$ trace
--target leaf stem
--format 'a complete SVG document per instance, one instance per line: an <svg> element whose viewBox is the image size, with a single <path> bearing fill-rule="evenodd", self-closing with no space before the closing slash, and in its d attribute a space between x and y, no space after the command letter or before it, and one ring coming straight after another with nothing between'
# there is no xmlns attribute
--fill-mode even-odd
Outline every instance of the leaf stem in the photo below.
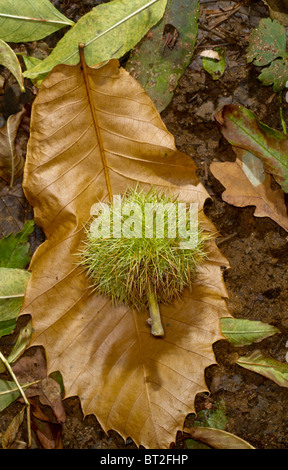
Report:
<svg viewBox="0 0 288 470"><path fill-rule="evenodd" d="M85 58L84 54L85 44L81 43L77 46L79 47L80 60L83 72L85 85L88 99L92 116L94 126L97 137L103 168L110 202L112 202L112 193L109 176L106 158L105 152L104 148L101 134L96 114L91 91Z"/></svg>
<svg viewBox="0 0 288 470"><path fill-rule="evenodd" d="M160 312L159 307L156 296L155 291L149 286L147 293L146 293L148 301L149 306L149 310L151 321L151 331L152 335L157 336L164 336L164 330L162 325Z"/></svg>

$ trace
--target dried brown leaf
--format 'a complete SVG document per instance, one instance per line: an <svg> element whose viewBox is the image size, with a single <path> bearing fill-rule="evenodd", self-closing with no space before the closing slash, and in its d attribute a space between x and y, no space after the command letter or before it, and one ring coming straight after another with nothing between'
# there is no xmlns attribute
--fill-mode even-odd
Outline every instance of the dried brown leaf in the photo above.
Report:
<svg viewBox="0 0 288 470"><path fill-rule="evenodd" d="M13 418L6 429L2 436L1 442L3 450L4 449L9 449L13 443L16 437L24 418L25 408L24 408L18 412Z"/></svg>
<svg viewBox="0 0 288 470"><path fill-rule="evenodd" d="M17 150L15 145L15 141L17 134L18 128L20 124L22 117L25 112L24 108L16 114L9 116L5 126L0 129L0 178L2 178L12 186L13 186L14 180L22 174L24 163L24 159L22 155Z"/></svg>
<svg viewBox="0 0 288 470"><path fill-rule="evenodd" d="M108 299L91 293L87 277L76 264L78 252L84 237L84 226L89 221L91 205L99 200L108 200L109 186L113 194L122 194L129 187L154 187L176 196L183 202L198 202L204 226L210 231L215 229L201 211L208 194L197 178L193 161L176 149L173 136L168 132L151 100L141 87L116 61L112 60L100 69L86 68L86 77L80 66L58 66L44 81L32 109L31 133L24 175L24 190L29 201L34 207L36 220L48 238L36 251L31 264L32 276L27 288L23 312L32 315L35 332L31 342L45 346L47 357L48 373L59 369L64 381L66 396L79 395L85 415L94 413L105 431L113 428L125 438L132 437L137 444L150 448L167 448L175 438L177 430L182 428L186 415L194 410L195 394L208 390L204 378L204 369L215 362L212 344L222 338L219 319L229 315L223 296L227 295L220 267L228 263L212 241L209 247L209 258L200 270L192 292L186 291L183 299L170 306L161 307L165 336L161 339L153 337L146 322L148 312L136 312L123 305L113 307Z"/></svg>
<svg viewBox="0 0 288 470"><path fill-rule="evenodd" d="M28 398L38 396L41 403L50 407L59 422L65 422L65 412L62 400L60 386L56 381L49 377L47 377L47 372L45 359L40 348L35 348L32 355L23 355L13 366L13 370L20 382L23 383L33 382L39 380L37 384L31 386L29 389L25 390L25 393Z"/></svg>
<svg viewBox="0 0 288 470"><path fill-rule="evenodd" d="M275 190L271 190L271 176L264 172L263 165L260 159L249 153L250 162L253 164L248 167L244 159L248 152L242 149L234 147L237 158L235 162L213 162L210 167L212 173L222 184L226 189L222 195L222 199L228 203L238 207L255 206L254 216L259 217L268 217L273 220L288 232L288 222L287 211L285 203L284 193L281 189Z"/></svg>

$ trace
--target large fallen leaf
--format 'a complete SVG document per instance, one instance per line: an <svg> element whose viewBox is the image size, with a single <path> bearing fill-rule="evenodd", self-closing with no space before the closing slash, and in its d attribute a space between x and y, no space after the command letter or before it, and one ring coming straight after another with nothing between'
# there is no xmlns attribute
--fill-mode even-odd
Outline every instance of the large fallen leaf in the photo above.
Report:
<svg viewBox="0 0 288 470"><path fill-rule="evenodd" d="M180 77L181 77L192 58L198 30L199 0L185 0L180 2L177 0L168 0L167 5L163 19L154 27L150 30L141 43L134 48L125 67L139 82L152 99L159 112L166 108L172 98Z"/></svg>
<svg viewBox="0 0 288 470"><path fill-rule="evenodd" d="M235 162L213 162L210 167L212 173L221 183L226 189L222 195L222 199L228 203L238 207L255 206L254 216L258 217L268 217L273 220L288 232L288 219L284 193L281 189L275 190L271 190L271 176L265 172L263 163L260 159L249 152L235 147L234 150L238 157Z"/></svg>
<svg viewBox="0 0 288 470"><path fill-rule="evenodd" d="M4 41L11 42L20 42L35 41L43 38L66 26L75 24L59 12L52 4L49 0L20 0L14 1L0 0L0 36Z"/></svg>
<svg viewBox="0 0 288 470"><path fill-rule="evenodd" d="M18 153L15 145L15 141L17 134L18 128L20 124L22 117L25 112L24 108L16 114L10 115L6 123L0 130L0 178L2 178L12 186L16 178L22 174L24 163L24 159L22 155Z"/></svg>
<svg viewBox="0 0 288 470"><path fill-rule="evenodd" d="M79 20L65 35L57 44L50 55L40 63L34 67L24 72L23 76L33 79L37 78L40 74L47 74L55 65L63 63L73 65L79 63L78 43L86 43L85 54L86 63L92 66L112 58L120 58L137 44L152 26L158 22L162 17L164 13L167 0L135 0L132 2L129 0L114 0L106 4L100 4L82 17Z"/></svg>
<svg viewBox="0 0 288 470"><path fill-rule="evenodd" d="M85 416L94 412L105 432L113 428L125 438L132 437L137 444L150 448L167 448L175 438L177 429L181 429L186 415L194 410L195 394L207 389L204 377L204 369L215 362L212 344L223 337L220 330L219 317L230 316L223 298L227 295L220 267L228 263L212 240L209 244L209 258L200 270L192 292L186 292L183 299L170 306L161 307L165 337L161 339L152 336L147 322L148 312L136 312L123 305L113 307L110 301L91 292L86 275L76 264L78 252L84 236L83 226L90 220L90 208L95 202L108 200L109 192L120 195L129 187L154 187L178 196L180 201L198 203L204 226L210 231L215 229L201 211L208 194L196 177L195 166L191 158L176 149L173 136L168 132L151 100L140 85L114 59L101 69L77 66L58 65L44 81L33 105L31 130L24 176L24 191L35 212L35 219L45 232L47 239L37 250L31 261L32 276L25 297L23 313L32 315L34 331L31 344L42 345L46 348L48 373L59 369L64 381L66 396L79 395Z"/></svg>
<svg viewBox="0 0 288 470"><path fill-rule="evenodd" d="M248 151L263 161L265 171L272 174L282 188L284 192L288 192L288 140L287 136L257 120L256 116L251 111L244 107L230 104L225 106L216 114L215 118L220 130L225 138L235 147L239 147Z"/></svg>

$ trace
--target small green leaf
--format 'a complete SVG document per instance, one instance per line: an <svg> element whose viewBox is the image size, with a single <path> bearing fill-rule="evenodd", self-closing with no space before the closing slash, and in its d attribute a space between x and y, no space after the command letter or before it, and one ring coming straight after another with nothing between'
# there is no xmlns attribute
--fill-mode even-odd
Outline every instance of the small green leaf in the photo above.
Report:
<svg viewBox="0 0 288 470"><path fill-rule="evenodd" d="M8 311L12 318L8 320L0 321L0 338L3 336L8 335L15 329L16 325L16 319L21 308L22 303L21 299L16 299L19 300L17 307L7 308L6 311ZM3 318L5 309L4 310L3 306L0 301L0 318Z"/></svg>
<svg viewBox="0 0 288 470"><path fill-rule="evenodd" d="M262 83L262 84L266 86L273 85L273 91L278 92L285 88L288 77L288 60L281 59L277 59L271 63L269 67L265 67L262 71L258 78Z"/></svg>
<svg viewBox="0 0 288 470"><path fill-rule="evenodd" d="M271 66L264 68L258 78L265 86L272 85L275 92L281 91L284 87L288 79L288 56L286 52L286 32L285 27L276 20L273 21L269 18L265 18L260 21L258 27L253 30L250 36L247 57L247 63L253 62L254 66Z"/></svg>
<svg viewBox="0 0 288 470"><path fill-rule="evenodd" d="M264 66L269 64L274 60L280 57L285 58L287 57L286 50L286 32L285 27L276 20L272 21L270 18L260 19L258 27L254 29L250 35L247 57L248 63L252 62L257 66Z"/></svg>
<svg viewBox="0 0 288 470"><path fill-rule="evenodd" d="M14 1L0 0L0 38L7 42L25 42L36 41L45 37L66 26L70 26L75 23L63 15L55 8L49 0L20 0Z"/></svg>
<svg viewBox="0 0 288 470"><path fill-rule="evenodd" d="M4 380L0 379L0 412L4 410L6 408L21 395L19 389L14 381L12 381ZM32 383L20 384L23 390L34 384L36 382L30 382Z"/></svg>
<svg viewBox="0 0 288 470"><path fill-rule="evenodd" d="M221 47L218 47L214 49L218 53L219 59L220 60L216 59L210 58L203 56L202 59L203 68L211 75L213 80L216 80L220 78L224 74L226 63L226 49Z"/></svg>
<svg viewBox="0 0 288 470"><path fill-rule="evenodd" d="M20 393L14 381L12 381L4 380L0 379L0 412L4 410L7 407L20 396Z"/></svg>
<svg viewBox="0 0 288 470"><path fill-rule="evenodd" d="M24 268L29 262L31 258L29 252L30 244L28 243L29 235L33 232L34 228L34 220L28 220L24 225L21 231L15 235L12 233L5 237L0 240L0 267L15 268Z"/></svg>
<svg viewBox="0 0 288 470"><path fill-rule="evenodd" d="M21 308L23 302L26 286L31 274L27 271L19 269L7 268L0 268L0 337L10 333L16 327L16 320Z"/></svg>
<svg viewBox="0 0 288 470"><path fill-rule="evenodd" d="M226 337L233 346L245 346L257 342L261 341L266 338L270 336L281 332L276 327L260 321L252 321L243 319L225 318L221 318L220 322L223 335Z"/></svg>
<svg viewBox="0 0 288 470"><path fill-rule="evenodd" d="M222 399L215 410L211 409L206 409L201 411L197 413L197 417L194 422L192 426L203 427L207 427L224 430L227 424L227 417L225 413L225 403Z"/></svg>
<svg viewBox="0 0 288 470"><path fill-rule="evenodd" d="M4 66L10 70L17 80L19 85L22 92L25 92L25 89L23 81L22 70L20 64L16 55L9 45L4 41L0 39L0 64Z"/></svg>
<svg viewBox="0 0 288 470"><path fill-rule="evenodd" d="M12 332L16 325L16 320L21 309L23 302L23 296L16 298L4 299L0 300L0 337Z"/></svg>
<svg viewBox="0 0 288 470"><path fill-rule="evenodd" d="M125 53L134 47L154 24L158 22L163 16L167 0L135 0L132 2L129 0L114 0L106 4L101 4L94 8L88 13L81 17L77 23L73 26L57 44L50 55L35 67L25 71L23 75L29 78L35 78L42 74L47 73L58 64L76 65L79 61L79 43L85 43L85 60L88 65L93 66L110 59L122 57Z"/></svg>
<svg viewBox="0 0 288 470"><path fill-rule="evenodd" d="M269 379L273 381L282 387L288 387L288 364L280 362L264 354L260 351L256 350L249 355L241 357L235 362L242 367L250 370L264 376Z"/></svg>

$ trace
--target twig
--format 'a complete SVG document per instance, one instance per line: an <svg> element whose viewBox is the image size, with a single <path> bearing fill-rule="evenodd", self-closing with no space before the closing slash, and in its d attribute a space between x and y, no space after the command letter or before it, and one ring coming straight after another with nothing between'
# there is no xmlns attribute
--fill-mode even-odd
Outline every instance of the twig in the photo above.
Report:
<svg viewBox="0 0 288 470"><path fill-rule="evenodd" d="M238 5L236 5L233 9L233 11L231 11L225 14L225 17L220 19L220 20L214 22L214 24L207 29L212 30L218 26L225 21L231 16L239 10L243 5L242 3Z"/></svg>
<svg viewBox="0 0 288 470"><path fill-rule="evenodd" d="M18 387L15 387L15 389L9 388L11 389L0 392L0 396L7 395L14 392L18 390ZM22 385L22 389L24 390L24 389L28 388L33 385L37 384L42 380L35 380L35 381Z"/></svg>
<svg viewBox="0 0 288 470"><path fill-rule="evenodd" d="M229 240L237 235L237 232L233 232L233 233L219 240L217 240L217 245L219 245Z"/></svg>

